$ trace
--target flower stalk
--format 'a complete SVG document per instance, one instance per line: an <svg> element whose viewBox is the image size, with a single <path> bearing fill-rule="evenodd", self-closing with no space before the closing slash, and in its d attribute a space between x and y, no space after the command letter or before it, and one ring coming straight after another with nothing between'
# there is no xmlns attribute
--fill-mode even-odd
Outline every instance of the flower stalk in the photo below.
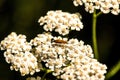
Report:
<svg viewBox="0 0 120 80"><path fill-rule="evenodd" d="M49 69L44 68L43 71L45 71L44 75L42 76L41 80L46 80L46 78L45 78L48 73L53 72Z"/></svg>
<svg viewBox="0 0 120 80"><path fill-rule="evenodd" d="M103 13L101 12L96 13L96 10L94 10L92 18L93 19L92 22L92 39L93 45L93 49L95 56L95 58L99 60L98 46L97 41L97 31L96 33L97 20L98 16L99 16Z"/></svg>
<svg viewBox="0 0 120 80"><path fill-rule="evenodd" d="M120 69L120 59L108 72L106 75L106 80L108 80L116 74Z"/></svg>
<svg viewBox="0 0 120 80"><path fill-rule="evenodd" d="M98 50L97 41L96 30L97 18L96 10L94 10L92 20L93 18L92 23L92 37L93 45L93 49L95 56L96 59L99 59Z"/></svg>

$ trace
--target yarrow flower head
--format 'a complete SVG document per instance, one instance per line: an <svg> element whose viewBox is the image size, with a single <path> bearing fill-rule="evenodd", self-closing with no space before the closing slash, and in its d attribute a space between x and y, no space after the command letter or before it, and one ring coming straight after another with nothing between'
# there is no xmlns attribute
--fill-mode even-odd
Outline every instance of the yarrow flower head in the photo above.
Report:
<svg viewBox="0 0 120 80"><path fill-rule="evenodd" d="M10 68L11 70L20 71L21 75L24 76L28 74L29 74L33 75L35 72L39 72L45 68L45 69L49 69L53 76L56 76L57 79L68 80L104 80L105 78L104 74L106 73L107 66L97 61L94 57L92 49L90 45L86 45L85 46L84 41L80 40L80 41L76 38L72 38L68 39L68 38L63 35L65 35L69 34L70 30L75 30L80 31L83 27L81 20L81 17L76 14L72 14L65 12L60 11L62 10L58 10L54 11L48 11L47 15L43 17L40 18L38 22L41 24L39 25L44 25L43 28L44 28L46 32L41 33L43 34L38 34L35 38L30 40L30 42L27 42L26 37L25 35L20 34L18 35L14 32L13 32L7 36L4 40L1 41L0 46L1 50L4 50L4 56L6 60L6 62L11 64ZM47 32L49 31L54 31L64 36L65 37L58 36L54 36L50 33ZM36 77L38 78L30 77L32 78L27 78L27 80L41 80L41 77ZM91 2L90 4L93 5L92 2L91 1L93 0L86 0L86 3L87 2ZM85 0L84 0L79 3L81 6L85 1ZM95 2L96 0L92 1ZM85 4L88 5L90 5L89 4ZM76 0L78 1L80 0Z"/></svg>
<svg viewBox="0 0 120 80"><path fill-rule="evenodd" d="M105 76L103 75L106 73L106 69L107 69L106 65L100 63L95 59L94 58L92 51L92 49L90 45L84 45L84 43L83 41L79 41L76 39L71 39L63 38L59 36L60 37L55 37L51 36L51 34L44 33L44 34L38 34L40 35L31 40L31 42L35 48L35 53L38 57L39 55L39 62L44 62L46 67L50 69L53 73L52 74L58 78L59 80L59 78L63 80L104 80ZM43 39L42 35L46 36L45 37L44 41L41 39Z"/></svg>
<svg viewBox="0 0 120 80"><path fill-rule="evenodd" d="M32 50L31 44L26 41L26 36L21 34L19 35L18 35L14 32L12 32L12 33L8 35L5 39L1 41L0 46L1 50L7 50L4 52L4 56L6 60L6 62L11 64L10 68L11 70L20 71L21 75L23 76L27 74L31 74L31 75L35 73L35 72L39 72L40 70L39 66L38 68L37 58L31 53L31 48Z"/></svg>
<svg viewBox="0 0 120 80"><path fill-rule="evenodd" d="M81 6L84 5L85 6L85 10L90 13L93 13L95 9L98 10L102 11L101 12L105 13L105 14L110 12L115 15L118 15L120 12L120 6L119 6L120 4L120 0L73 0L73 4L76 6L80 6L79 5Z"/></svg>
<svg viewBox="0 0 120 80"><path fill-rule="evenodd" d="M45 25L43 27L45 31L53 31L53 29L56 33L57 32L62 35L67 35L68 34L70 30L74 30L81 31L79 30L83 28L83 25L81 21L81 17L76 14L71 14L67 12L62 12L61 10L57 10L55 11L48 11L46 16L40 18L38 21L40 24L41 25Z"/></svg>

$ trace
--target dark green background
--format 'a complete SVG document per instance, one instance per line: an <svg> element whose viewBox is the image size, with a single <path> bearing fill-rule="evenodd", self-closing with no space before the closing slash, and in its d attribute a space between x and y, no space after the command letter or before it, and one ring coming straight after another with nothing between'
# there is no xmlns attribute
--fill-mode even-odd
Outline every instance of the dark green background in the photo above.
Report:
<svg viewBox="0 0 120 80"><path fill-rule="evenodd" d="M47 11L52 10L60 10L71 13L80 12L82 16L82 21L84 25L84 28L79 32L72 32L70 36L69 37L79 38L77 39L82 40L86 43L84 44L88 44L92 45L91 34L91 30L92 14L90 14L85 11L83 6L79 7L75 7L72 2L72 0L0 0L0 41L4 39L6 36L12 32L16 32L18 34L24 34L28 37L27 38L28 41L33 38L39 33L42 33L43 30L42 29L39 25L39 23L37 22L40 17L46 15ZM119 57L120 51L119 47L120 43L119 40L120 34L119 36L120 29L119 31L120 23L120 17L119 15L117 16L110 14L104 14L99 17L98 16L97 31L98 45L100 57L100 62L105 64L108 66L108 70L120 59L120 55ZM6 63L3 55L3 51L0 51L0 80L21 80L21 78L18 72L11 71L9 68L9 64ZM110 80L116 80L120 79L120 77L118 73Z"/></svg>

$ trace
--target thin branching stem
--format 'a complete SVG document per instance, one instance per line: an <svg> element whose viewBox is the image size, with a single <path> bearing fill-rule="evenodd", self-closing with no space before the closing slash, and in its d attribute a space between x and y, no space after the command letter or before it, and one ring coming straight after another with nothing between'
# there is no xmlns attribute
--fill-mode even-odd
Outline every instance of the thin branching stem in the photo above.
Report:
<svg viewBox="0 0 120 80"><path fill-rule="evenodd" d="M53 72L51 70L47 69L42 69L45 71L44 75L43 75L41 80L46 80L46 78L45 78L48 73Z"/></svg>
<svg viewBox="0 0 120 80"><path fill-rule="evenodd" d="M101 15L103 13L101 11L96 14L97 17Z"/></svg>

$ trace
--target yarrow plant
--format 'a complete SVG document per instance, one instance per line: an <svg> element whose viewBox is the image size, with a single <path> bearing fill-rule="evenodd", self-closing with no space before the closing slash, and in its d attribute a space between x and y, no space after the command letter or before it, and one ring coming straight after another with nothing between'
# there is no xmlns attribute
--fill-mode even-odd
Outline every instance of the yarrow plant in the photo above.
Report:
<svg viewBox="0 0 120 80"><path fill-rule="evenodd" d="M45 31L41 34L38 34L35 38L30 40L29 43L26 39L26 36L22 34L17 35L17 33L13 32L10 33L5 39L1 41L0 46L1 50L4 50L4 56L7 63L11 64L10 69L12 70L19 71L22 77L23 76L30 75L34 75L35 73L44 72L44 75L35 77L29 77L25 79L28 80L54 80L52 79L48 79L46 75L48 74L54 76L56 80L103 80L105 79L105 75L107 72L107 66L104 64L99 62L98 59L98 55L99 57L97 50L96 35L95 27L96 29L96 23L97 17L100 13L96 13L96 9L97 11L99 8L101 13L108 13L110 12L116 15L120 14L119 13L119 5L120 1L118 0L73 0L74 5L77 6L85 4L85 10L88 12L93 13L93 51L91 46L87 44L83 43L85 42L76 38L67 38L69 37L65 35L68 35L72 30L75 31L79 31L84 28L83 27L82 19L82 15L78 16L78 15L74 13L64 12L61 10L57 10L53 11L53 10L47 12L46 16L42 16L38 21L41 27L42 26ZM59 36L56 36L52 35L52 32L55 32L59 34ZM119 69L118 68L116 69L117 64L113 69L116 73ZM111 70L109 74L108 73L108 78L111 77Z"/></svg>

